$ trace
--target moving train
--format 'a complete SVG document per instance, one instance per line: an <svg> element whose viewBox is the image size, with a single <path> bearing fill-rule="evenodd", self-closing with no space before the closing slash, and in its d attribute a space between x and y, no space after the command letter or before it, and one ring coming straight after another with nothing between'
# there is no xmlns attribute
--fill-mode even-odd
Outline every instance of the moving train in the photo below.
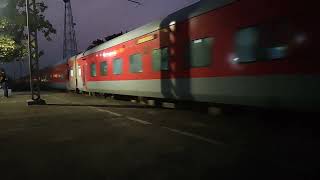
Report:
<svg viewBox="0 0 320 180"><path fill-rule="evenodd" d="M109 41L101 45L72 57L63 63L42 71L42 80L56 88L78 91L104 93L165 99L264 107L270 107L292 109L320 109L320 64L318 48L319 38L319 27L316 13L318 7L311 1L306 2L285 0L204 0L176 12L158 21L150 23Z"/></svg>

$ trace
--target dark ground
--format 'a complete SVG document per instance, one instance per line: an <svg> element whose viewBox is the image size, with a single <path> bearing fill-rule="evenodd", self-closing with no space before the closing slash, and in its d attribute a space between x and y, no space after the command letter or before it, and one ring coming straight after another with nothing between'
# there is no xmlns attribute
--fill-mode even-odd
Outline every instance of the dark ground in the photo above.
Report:
<svg viewBox="0 0 320 180"><path fill-rule="evenodd" d="M154 108L123 101L78 95L70 93L47 93L42 97L47 100L48 105L27 107L26 100L30 97L25 93L16 93L8 99L0 99L0 180L15 179L160 179L297 179L316 179L319 167L319 136L317 123L319 114L247 110L229 110L217 116L211 116L204 113L181 110Z"/></svg>

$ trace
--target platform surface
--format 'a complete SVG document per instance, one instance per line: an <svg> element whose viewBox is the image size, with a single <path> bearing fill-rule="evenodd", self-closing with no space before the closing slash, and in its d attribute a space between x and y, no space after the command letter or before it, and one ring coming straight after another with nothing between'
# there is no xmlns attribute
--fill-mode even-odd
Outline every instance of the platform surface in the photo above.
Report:
<svg viewBox="0 0 320 180"><path fill-rule="evenodd" d="M162 179L241 179L245 178L266 179L306 179L315 177L319 166L319 149L315 148L319 145L318 130L315 117L307 114L279 114L266 112L244 111L227 111L217 116L211 116L205 113L188 110L157 108L125 101L86 96L69 93L45 92L41 96L48 104L39 106L27 106L26 102L31 96L27 93L15 93L9 98L0 98L0 150L1 180L14 179Z"/></svg>

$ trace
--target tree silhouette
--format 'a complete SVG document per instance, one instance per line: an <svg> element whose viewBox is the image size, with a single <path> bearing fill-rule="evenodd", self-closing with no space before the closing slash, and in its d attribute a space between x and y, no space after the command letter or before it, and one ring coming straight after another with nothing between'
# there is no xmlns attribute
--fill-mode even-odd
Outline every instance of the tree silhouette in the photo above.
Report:
<svg viewBox="0 0 320 180"><path fill-rule="evenodd" d="M8 62L25 57L27 52L27 37L25 29L26 23L25 0L9 0L6 6L0 11L2 12L0 20L0 62ZM56 33L56 31L51 23L45 18L44 13L47 7L43 1L37 1L37 7L36 16L31 17L33 20L30 26L37 29L48 41L51 41L51 35Z"/></svg>
<svg viewBox="0 0 320 180"><path fill-rule="evenodd" d="M111 35L104 38L104 40L100 39L94 40L91 44L87 49L88 50L89 50L104 43L113 39L122 35L123 35L123 34L122 30L120 33L114 34Z"/></svg>

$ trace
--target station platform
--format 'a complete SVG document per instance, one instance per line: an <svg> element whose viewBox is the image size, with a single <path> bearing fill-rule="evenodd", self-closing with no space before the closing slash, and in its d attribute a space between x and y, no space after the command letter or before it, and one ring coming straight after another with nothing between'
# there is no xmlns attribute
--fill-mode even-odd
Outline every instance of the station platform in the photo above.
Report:
<svg viewBox="0 0 320 180"><path fill-rule="evenodd" d="M46 105L27 106L26 101L31 98L28 92L14 92L9 98L0 98L0 148L1 180L14 179L158 179L238 179L246 178L265 179L285 178L290 179L312 179L317 176L319 165L319 143L318 128L315 124L316 120L307 114L279 114L266 112L240 111L224 112L216 116L212 116L205 113L183 110L154 107L110 98L97 97L61 92L43 92L41 97L47 101Z"/></svg>

